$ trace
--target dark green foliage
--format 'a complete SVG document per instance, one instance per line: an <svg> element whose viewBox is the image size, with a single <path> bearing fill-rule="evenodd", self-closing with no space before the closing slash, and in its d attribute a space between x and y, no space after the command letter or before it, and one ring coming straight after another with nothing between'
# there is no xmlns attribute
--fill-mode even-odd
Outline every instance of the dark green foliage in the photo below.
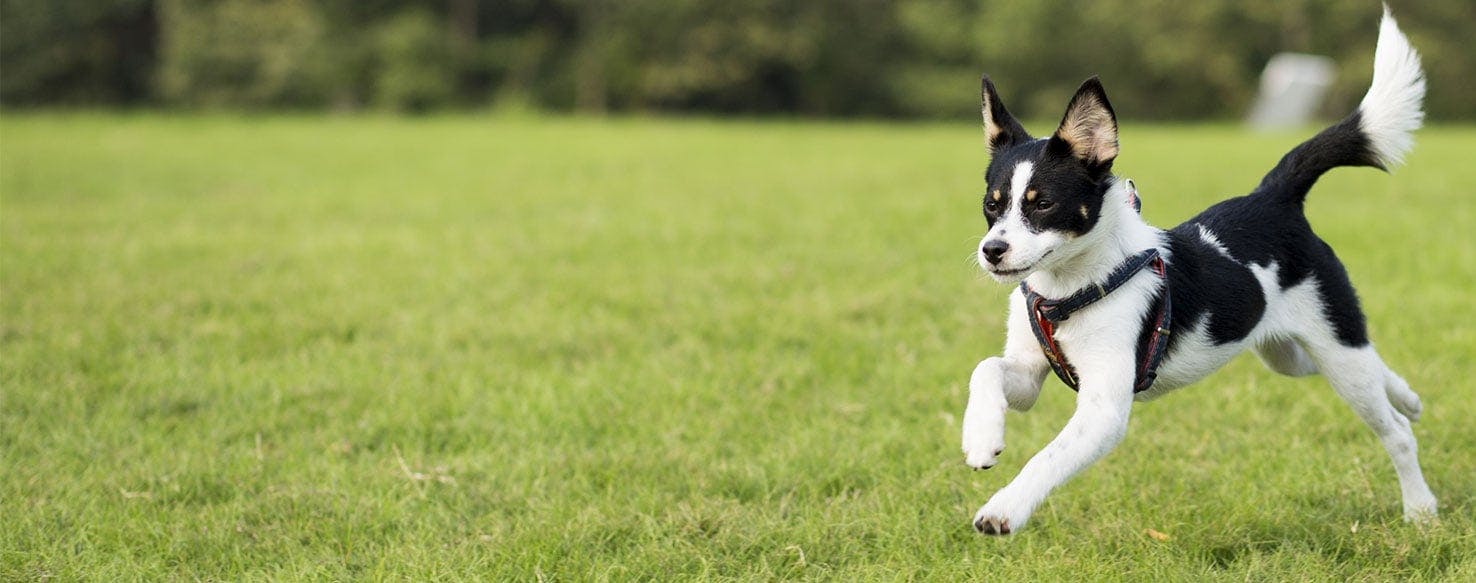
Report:
<svg viewBox="0 0 1476 583"><path fill-rule="evenodd" d="M0 0L0 45L3 49L0 96L5 105L154 103L223 107L380 107L404 112L510 103L557 111L648 111L843 116L958 117L975 115L974 82L982 71L992 74L1013 109L1030 117L1054 117L1080 79L1099 73L1125 118L1236 118L1246 110L1264 63L1278 51L1310 52L1335 58L1340 74L1325 113L1335 117L1353 106L1367 86L1380 4L1339 0L1152 1L874 0L417 0L408 2L332 0ZM1396 1L1394 11L1426 59L1431 82L1427 109L1435 119L1476 117L1470 70L1476 70L1476 55L1464 42L1476 19L1468 0Z"/></svg>
<svg viewBox="0 0 1476 583"><path fill-rule="evenodd" d="M294 103L312 103L321 99L321 86L313 74L313 56L326 42L321 13L306 4L292 0L225 0L206 2L191 0L161 0L159 4L164 33L160 39L161 65L157 87L160 98L170 102L210 106L231 105L254 106Z"/></svg>
<svg viewBox="0 0 1476 583"><path fill-rule="evenodd" d="M447 105L455 93L455 77L451 59L451 46L446 36L431 15L422 11L409 11L387 21L376 32L373 45L377 68L374 89L375 104L392 110L416 112Z"/></svg>
<svg viewBox="0 0 1476 583"><path fill-rule="evenodd" d="M147 98L151 93L151 74L157 62L155 51L155 3L150 0L0 0L0 101L7 105L133 103Z"/></svg>

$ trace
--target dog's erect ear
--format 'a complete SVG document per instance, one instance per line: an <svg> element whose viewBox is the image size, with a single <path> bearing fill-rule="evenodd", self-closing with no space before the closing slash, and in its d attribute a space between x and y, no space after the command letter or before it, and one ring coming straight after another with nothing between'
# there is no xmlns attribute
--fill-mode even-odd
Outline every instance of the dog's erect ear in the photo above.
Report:
<svg viewBox="0 0 1476 583"><path fill-rule="evenodd" d="M1028 141L1032 139L1020 124L1006 109L989 77L986 75L981 78L981 107L986 145L991 154L1012 145Z"/></svg>
<svg viewBox="0 0 1476 583"><path fill-rule="evenodd" d="M1118 153L1118 134L1115 114L1108 100L1103 87L1098 78L1094 76L1084 82L1070 102L1060 125L1050 140L1050 147L1058 151L1068 152L1094 170L1108 170Z"/></svg>

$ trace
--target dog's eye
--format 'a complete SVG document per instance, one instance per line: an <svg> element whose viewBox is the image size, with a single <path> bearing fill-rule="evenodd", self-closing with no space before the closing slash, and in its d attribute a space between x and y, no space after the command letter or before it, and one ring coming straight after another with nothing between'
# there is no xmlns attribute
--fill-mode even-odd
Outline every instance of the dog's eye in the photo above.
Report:
<svg viewBox="0 0 1476 583"><path fill-rule="evenodd" d="M1054 202L1049 199L1041 198L1036 203L1036 210L1044 211L1050 209L1054 206Z"/></svg>
<svg viewBox="0 0 1476 583"><path fill-rule="evenodd" d="M989 213L995 213L999 211L999 201L992 198L986 198L984 205L985 211Z"/></svg>

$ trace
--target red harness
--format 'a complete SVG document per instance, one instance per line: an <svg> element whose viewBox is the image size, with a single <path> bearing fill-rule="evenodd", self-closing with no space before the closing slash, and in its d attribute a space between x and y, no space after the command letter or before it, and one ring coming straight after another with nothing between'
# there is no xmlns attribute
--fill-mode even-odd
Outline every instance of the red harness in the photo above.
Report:
<svg viewBox="0 0 1476 583"><path fill-rule="evenodd" d="M1152 308L1153 318L1140 336L1134 387L1134 393L1149 389L1156 378L1156 371L1166 351L1171 323L1171 304L1165 263L1156 249L1149 249L1131 257L1113 271L1105 282L1079 291L1061 300L1050 300L1036 293L1025 283L1021 282L1021 289L1031 314L1032 329L1044 354L1056 375L1071 389L1078 390L1079 380L1076 372L1054 337L1057 325L1075 312L1105 297L1146 267L1159 276L1164 281Z"/></svg>

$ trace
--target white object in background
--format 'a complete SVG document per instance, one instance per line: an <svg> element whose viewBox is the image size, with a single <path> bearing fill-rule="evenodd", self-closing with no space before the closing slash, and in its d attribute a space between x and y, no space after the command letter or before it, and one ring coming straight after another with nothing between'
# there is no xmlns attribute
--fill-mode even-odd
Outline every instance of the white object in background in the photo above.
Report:
<svg viewBox="0 0 1476 583"><path fill-rule="evenodd" d="M1311 122L1336 76L1334 62L1330 58L1313 55L1293 53L1281 53L1272 57L1262 73L1259 92L1247 122L1256 129L1271 129L1301 126Z"/></svg>

